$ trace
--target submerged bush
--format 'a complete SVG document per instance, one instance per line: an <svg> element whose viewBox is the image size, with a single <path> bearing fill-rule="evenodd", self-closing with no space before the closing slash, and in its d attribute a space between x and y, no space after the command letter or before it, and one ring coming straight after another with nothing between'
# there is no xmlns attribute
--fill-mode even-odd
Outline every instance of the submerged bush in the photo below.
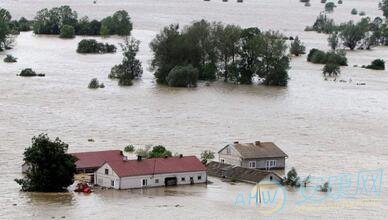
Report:
<svg viewBox="0 0 388 220"><path fill-rule="evenodd" d="M194 87L197 85L198 75L198 70L191 65L186 65L188 66L177 66L172 69L169 73L166 79L169 86L176 87Z"/></svg>
<svg viewBox="0 0 388 220"><path fill-rule="evenodd" d="M352 16L353 15L357 15L358 13L357 9L353 8L351 11Z"/></svg>
<svg viewBox="0 0 388 220"><path fill-rule="evenodd" d="M68 25L64 25L60 30L60 38L74 38L75 36L75 30L73 26Z"/></svg>
<svg viewBox="0 0 388 220"><path fill-rule="evenodd" d="M336 76L340 74L340 66L338 64L334 63L329 63L325 64L325 65L323 69L323 73L325 77L327 75L330 76Z"/></svg>
<svg viewBox="0 0 388 220"><path fill-rule="evenodd" d="M23 69L20 73L19 76L26 77L32 77L37 76L42 77L46 75L44 74L38 74L30 68L25 68L27 69Z"/></svg>
<svg viewBox="0 0 388 220"><path fill-rule="evenodd" d="M326 52L313 48L315 49L311 49L307 57L307 61L310 62L317 64L322 64L333 63L337 64L341 66L347 66L347 60L346 55L343 50L339 50L332 52Z"/></svg>
<svg viewBox="0 0 388 220"><path fill-rule="evenodd" d="M3 61L7 63L13 63L17 62L17 58L16 58L11 55L6 55L6 56Z"/></svg>
<svg viewBox="0 0 388 220"><path fill-rule="evenodd" d="M93 78L90 82L88 86L88 88L92 89L103 88L104 88L104 85L99 83L99 82L97 78Z"/></svg>
<svg viewBox="0 0 388 220"><path fill-rule="evenodd" d="M299 39L297 35L294 40L291 44L290 51L290 53L296 56L298 56L304 54L305 54L305 47L301 41Z"/></svg>
<svg viewBox="0 0 388 220"><path fill-rule="evenodd" d="M367 14L363 11L361 11L360 13L359 11L359 16L365 16Z"/></svg>
<svg viewBox="0 0 388 220"><path fill-rule="evenodd" d="M100 43L93 39L84 39L79 42L77 50L78 53L112 53L116 52L116 47L113 45L106 43Z"/></svg>
<svg viewBox="0 0 388 220"><path fill-rule="evenodd" d="M364 68L370 69L377 70L385 70L385 61L381 59L377 59L373 61L371 61L373 62L369 65Z"/></svg>
<svg viewBox="0 0 388 220"><path fill-rule="evenodd" d="M335 3L333 2L329 2L325 4L325 11L331 13L329 12L333 12L335 7L336 7Z"/></svg>

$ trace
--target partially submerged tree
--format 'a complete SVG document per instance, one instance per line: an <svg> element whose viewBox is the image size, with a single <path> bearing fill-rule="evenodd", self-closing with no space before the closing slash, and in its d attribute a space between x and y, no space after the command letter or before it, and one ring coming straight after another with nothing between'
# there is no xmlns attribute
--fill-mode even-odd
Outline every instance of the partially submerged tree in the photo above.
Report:
<svg viewBox="0 0 388 220"><path fill-rule="evenodd" d="M148 158L154 158L167 157L171 157L172 155L171 151L167 150L164 146L160 145L156 145L158 146L154 146L150 152L149 150Z"/></svg>
<svg viewBox="0 0 388 220"><path fill-rule="evenodd" d="M201 155L201 159L202 163L206 165L208 162L209 161L214 159L215 157L215 152L208 150L206 150L202 152Z"/></svg>
<svg viewBox="0 0 388 220"><path fill-rule="evenodd" d="M73 26L67 25L63 25L60 30L60 38L65 38L69 39L70 38L74 38L75 36L75 30Z"/></svg>
<svg viewBox="0 0 388 220"><path fill-rule="evenodd" d="M340 66L336 63L329 63L325 64L325 65L323 69L323 75L326 76L336 76L340 74Z"/></svg>
<svg viewBox="0 0 388 220"><path fill-rule="evenodd" d="M343 42L343 45L353 50L355 49L357 45L359 45L364 38L367 31L368 26L365 23L365 21L360 21L360 22L356 24L352 21L343 24L341 24L341 31L339 32L339 36Z"/></svg>
<svg viewBox="0 0 388 220"><path fill-rule="evenodd" d="M7 50L5 49L10 49L11 30L9 26L10 25L11 17L10 13L7 10L0 7L0 51Z"/></svg>
<svg viewBox="0 0 388 220"><path fill-rule="evenodd" d="M186 65L188 66L177 66L172 69L169 73L166 79L169 86L176 87L194 87L197 85L198 75L198 70L191 65Z"/></svg>
<svg viewBox="0 0 388 220"><path fill-rule="evenodd" d="M133 145L129 144L130 145L125 146L124 151L125 152L129 153L133 153L135 151L135 147Z"/></svg>
<svg viewBox="0 0 388 220"><path fill-rule="evenodd" d="M336 7L335 3L333 2L329 2L325 4L325 11L329 13L333 12L335 7Z"/></svg>
<svg viewBox="0 0 388 220"><path fill-rule="evenodd" d="M13 57L13 56L8 54L8 56L7 54L3 61L7 63L13 63L17 62L17 58Z"/></svg>
<svg viewBox="0 0 388 220"><path fill-rule="evenodd" d="M294 40L291 44L290 50L291 54L296 55L294 56L298 56L302 54L305 54L305 49L306 49L302 42L300 41L298 36L296 36Z"/></svg>
<svg viewBox="0 0 388 220"><path fill-rule="evenodd" d="M296 169L293 166L292 168L282 180L282 184L294 187L299 187L300 185L300 178L297 173Z"/></svg>
<svg viewBox="0 0 388 220"><path fill-rule="evenodd" d="M338 48L339 44L339 39L338 34L337 32L333 32L333 33L329 35L328 39L328 43L330 47L333 50L331 51L335 51Z"/></svg>
<svg viewBox="0 0 388 220"><path fill-rule="evenodd" d="M22 179L14 179L21 186L23 191L53 192L58 192L65 191L67 187L73 183L76 170L76 164L75 166L76 159L75 157L67 153L68 145L60 140L59 138L52 140L45 134L41 134L38 136L32 138L32 145L24 150L24 160L30 168L26 172L26 176Z"/></svg>
<svg viewBox="0 0 388 220"><path fill-rule="evenodd" d="M380 2L379 7L382 12L383 10L383 15L387 20L388 18L388 0L382 0L382 2Z"/></svg>
<svg viewBox="0 0 388 220"><path fill-rule="evenodd" d="M385 70L385 61L382 59L375 59L377 60L373 60L370 65L366 66L365 68L369 69L378 70Z"/></svg>

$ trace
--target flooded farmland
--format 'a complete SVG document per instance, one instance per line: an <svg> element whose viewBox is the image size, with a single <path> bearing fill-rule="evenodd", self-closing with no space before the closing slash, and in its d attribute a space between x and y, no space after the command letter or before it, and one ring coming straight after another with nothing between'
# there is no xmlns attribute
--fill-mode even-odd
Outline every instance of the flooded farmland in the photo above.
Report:
<svg viewBox="0 0 388 220"><path fill-rule="evenodd" d="M59 137L70 146L70 152L111 149L121 149L129 143L139 146L151 144L163 144L173 152L198 155L204 150L210 149L216 152L227 144L237 140L248 143L257 140L276 142L288 155L287 170L294 166L303 177L309 175L325 176L388 168L388 72L367 70L352 66L368 64L376 58L388 59L388 47L379 47L369 51L358 51L348 52L349 66L342 69L341 75L337 81L325 81L322 76L322 66L306 63L306 56L292 58L289 85L285 88L267 87L255 85L236 85L214 82L207 86L201 83L196 89L173 88L157 85L149 66L152 55L148 45L161 28L172 23L186 24L204 18L208 20L236 24L246 27L256 26L264 30L271 29L278 30L288 36L299 36L308 49L314 48L328 49L326 35L303 31L306 25L311 25L323 7L319 0L311 0L312 6L307 8L297 0L246 0L241 4L234 2L191 0L98 0L96 5L90 0L0 0L0 7L8 9L14 18L25 17L32 19L38 10L66 4L78 11L79 17L102 18L120 9L128 10L134 25L133 36L141 41L139 57L143 64L144 72L143 78L127 88L120 87L107 77L111 67L121 61L121 54L83 55L75 53L78 42L86 37L65 40L50 36L37 36L30 32L23 32L16 38L15 47L8 52L19 58L16 64L0 63L0 213L0 219L48 219L54 218L79 219L148 219L163 218L186 219L260 219L269 217L258 208L234 205L239 192L249 193L252 186L244 183L230 184L211 177L212 184L180 187L122 191L104 190L87 195L71 193L57 194L23 193L13 179L21 177L21 166L25 147L29 146L31 137L40 133L48 133L50 137ZM276 219L298 219L302 218L383 219L388 213L388 197L387 175L382 180L382 196L377 199L351 200L349 205L338 204L330 209L295 209L295 203L301 194L289 190L284 208L276 214ZM336 8L332 16L337 23L360 18L349 14L352 8L362 9L370 17L381 16L377 0L344 0L344 4ZM28 66L47 75L43 78L20 78L15 75ZM95 77L105 84L105 88L93 91L87 88L90 79ZM118 37L102 38L95 37L100 40L118 45L123 39ZM6 52L0 52L0 60L4 58ZM87 142L91 137L96 142Z"/></svg>

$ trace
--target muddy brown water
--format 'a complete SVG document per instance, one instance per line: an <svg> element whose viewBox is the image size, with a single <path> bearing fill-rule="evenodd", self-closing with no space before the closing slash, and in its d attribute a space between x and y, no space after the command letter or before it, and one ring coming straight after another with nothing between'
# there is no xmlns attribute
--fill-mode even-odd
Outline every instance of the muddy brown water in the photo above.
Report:
<svg viewBox="0 0 388 220"><path fill-rule="evenodd" d="M236 195L240 192L249 193L252 185L240 183L232 185L210 177L214 184L182 187L123 191L104 190L88 195L70 193L58 194L22 193L13 179L20 176L23 149L29 145L32 136L44 132L53 137L58 136L69 144L71 152L110 149L122 149L128 142L140 147L149 144L163 144L174 152L198 155L205 149L216 151L226 144L236 140L247 142L258 140L275 142L288 154L287 169L295 166L303 177L309 174L326 176L346 172L354 173L360 170L388 168L388 71L372 71L352 66L368 64L375 58L388 58L388 47L375 48L371 51L356 51L348 53L349 67L342 68L342 73L337 81L324 81L321 72L322 66L307 63L305 56L293 58L288 88L275 88L259 86L239 86L216 82L207 87L203 84L193 89L164 87L156 85L152 74L148 69L151 55L148 44L161 28L171 23L187 24L194 20L205 18L209 20L238 24L244 27L257 26L263 29L276 29L288 35L299 35L309 50L313 47L328 49L325 35L303 31L304 27L311 24L323 7L319 0L312 0L312 7L306 8L297 0L246 0L241 4L231 1L225 3L220 0L207 2L199 0L134 0L128 1L98 0L96 5L90 0L79 1L71 0L0 0L0 6L9 10L15 18L22 16L30 18L41 8L67 4L79 12L80 17L87 15L92 18L100 18L111 14L117 9L127 9L134 22L133 35L142 42L139 56L145 68L144 77L129 88L118 87L117 82L106 79L110 68L120 62L120 53L103 55L80 55L75 52L78 41L84 37L67 40L46 36L35 36L31 32L23 33L16 38L15 49L8 51L19 59L17 64L6 64L0 61L0 219L47 219L64 217L68 219L153 219L157 218L192 219L247 219L270 218L258 208L234 206ZM336 203L333 207L309 210L296 209L295 204L301 194L289 190L285 207L276 215L277 219L323 218L362 219L381 219L388 214L386 174L382 183L382 197L376 200L361 201L354 199L347 203ZM356 8L373 17L381 14L377 9L377 0L347 0L331 15L338 23L360 17L350 15L351 8ZM47 75L43 78L20 78L15 75L26 66ZM87 88L90 79L95 77L103 82L107 88L92 91ZM122 41L118 36L105 39L95 39L116 44ZM0 52L0 59L4 58L6 52ZM348 82L340 84L340 78ZM87 142L92 137L96 142ZM367 85L358 86L361 82Z"/></svg>

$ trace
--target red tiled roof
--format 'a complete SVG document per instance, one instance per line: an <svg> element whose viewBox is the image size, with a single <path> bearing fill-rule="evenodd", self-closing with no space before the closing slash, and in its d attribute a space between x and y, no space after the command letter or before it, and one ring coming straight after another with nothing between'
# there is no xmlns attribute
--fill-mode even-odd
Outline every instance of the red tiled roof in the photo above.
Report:
<svg viewBox="0 0 388 220"><path fill-rule="evenodd" d="M94 168L98 168L102 166L105 162L110 161L122 161L123 159L123 155L121 150L109 150L105 151L84 152L76 153L69 153L79 159L76 162L76 168L79 169Z"/></svg>
<svg viewBox="0 0 388 220"><path fill-rule="evenodd" d="M197 157L193 156L185 156L183 157L176 157L160 158L144 159L140 161L136 160L109 161L107 162L109 165L119 177L135 176L144 175L160 174L167 173L178 173L189 172L206 171L206 167L201 163Z"/></svg>

